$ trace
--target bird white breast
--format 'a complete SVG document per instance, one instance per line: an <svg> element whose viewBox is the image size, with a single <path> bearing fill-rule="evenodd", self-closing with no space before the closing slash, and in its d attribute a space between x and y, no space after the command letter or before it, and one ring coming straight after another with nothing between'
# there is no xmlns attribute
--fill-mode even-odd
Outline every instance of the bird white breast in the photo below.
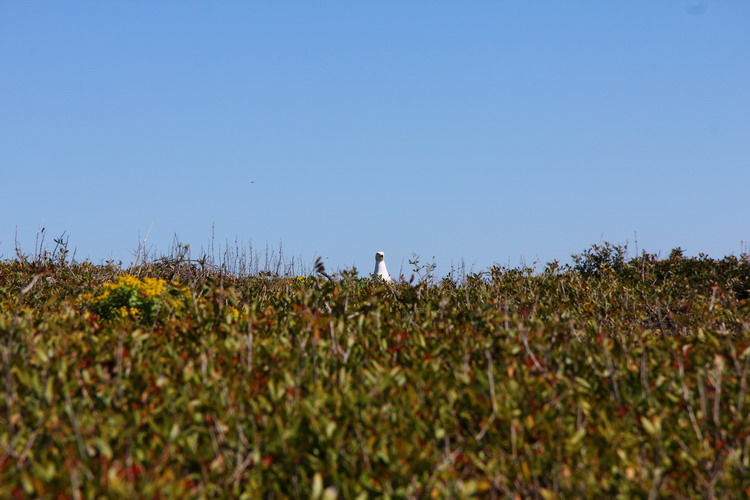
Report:
<svg viewBox="0 0 750 500"><path fill-rule="evenodd" d="M386 265L384 261L384 255L381 251L376 254L376 261L375 270L373 274L379 277L387 282L393 282L392 278L388 272Z"/></svg>

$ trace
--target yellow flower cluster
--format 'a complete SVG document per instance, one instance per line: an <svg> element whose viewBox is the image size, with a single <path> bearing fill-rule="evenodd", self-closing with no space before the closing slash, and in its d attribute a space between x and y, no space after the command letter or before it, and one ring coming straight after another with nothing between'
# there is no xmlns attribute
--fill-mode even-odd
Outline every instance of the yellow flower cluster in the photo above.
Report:
<svg viewBox="0 0 750 500"><path fill-rule="evenodd" d="M117 282L113 283L104 283L105 290L102 295L97 297L97 301L102 301L108 298L113 291L124 287L138 290L140 294L146 297L157 297L163 294L167 286L167 282L163 279L147 277L142 280L132 275L125 275L117 278Z"/></svg>
<svg viewBox="0 0 750 500"><path fill-rule="evenodd" d="M105 283L103 292L95 297L90 294L83 294L79 300L90 304L93 311L105 317L129 317L144 321L150 321L160 312L174 312L183 310L192 297L188 287L171 284L163 279L148 277L141 279L132 275L118 276L115 282Z"/></svg>
<svg viewBox="0 0 750 500"><path fill-rule="evenodd" d="M236 308L232 306L229 306L224 309L225 313L226 314L228 319L235 321L239 320L240 316L240 311Z"/></svg>
<svg viewBox="0 0 750 500"><path fill-rule="evenodd" d="M148 297L154 297L162 295L166 289L167 284L165 280L156 278L146 277L143 281L141 287L140 285L140 290L142 294Z"/></svg>
<svg viewBox="0 0 750 500"><path fill-rule="evenodd" d="M123 306L118 309L118 311L121 317L137 317L140 311L135 307L131 307L129 308L125 306Z"/></svg>

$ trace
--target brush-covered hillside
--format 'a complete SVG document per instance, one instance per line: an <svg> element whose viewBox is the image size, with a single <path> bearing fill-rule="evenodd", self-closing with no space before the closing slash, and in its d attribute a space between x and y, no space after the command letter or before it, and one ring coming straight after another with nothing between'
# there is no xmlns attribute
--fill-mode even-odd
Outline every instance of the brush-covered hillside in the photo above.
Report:
<svg viewBox="0 0 750 500"><path fill-rule="evenodd" d="M0 498L546 498L736 498L750 494L750 265L749 257L689 258L676 250L666 259L647 254L627 259L619 247L604 245L575 256L570 267L552 264L536 269L497 267L456 280L427 280L389 285L347 272L329 277L235 277L205 265L173 259L128 268L23 258L0 262Z"/></svg>

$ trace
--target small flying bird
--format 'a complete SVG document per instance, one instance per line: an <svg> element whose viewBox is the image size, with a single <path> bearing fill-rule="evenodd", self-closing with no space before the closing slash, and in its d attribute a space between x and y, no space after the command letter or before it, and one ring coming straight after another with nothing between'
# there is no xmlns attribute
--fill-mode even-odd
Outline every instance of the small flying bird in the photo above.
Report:
<svg viewBox="0 0 750 500"><path fill-rule="evenodd" d="M373 274L388 283L393 283L394 281L388 272L386 265L384 261L384 252L377 252L375 255L375 269Z"/></svg>

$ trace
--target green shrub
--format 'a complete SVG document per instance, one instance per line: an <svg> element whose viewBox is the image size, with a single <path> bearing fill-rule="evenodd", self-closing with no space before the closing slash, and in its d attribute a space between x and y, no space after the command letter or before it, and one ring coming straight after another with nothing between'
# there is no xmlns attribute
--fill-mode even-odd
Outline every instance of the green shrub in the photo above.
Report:
<svg viewBox="0 0 750 500"><path fill-rule="evenodd" d="M163 279L147 277L142 280L132 275L125 275L117 278L116 282L105 283L103 292L99 295L83 294L81 300L89 302L92 311L106 319L117 317L130 317L142 322L148 323L154 320L160 312L164 314L184 312L193 300L190 291L185 287L168 283Z"/></svg>

